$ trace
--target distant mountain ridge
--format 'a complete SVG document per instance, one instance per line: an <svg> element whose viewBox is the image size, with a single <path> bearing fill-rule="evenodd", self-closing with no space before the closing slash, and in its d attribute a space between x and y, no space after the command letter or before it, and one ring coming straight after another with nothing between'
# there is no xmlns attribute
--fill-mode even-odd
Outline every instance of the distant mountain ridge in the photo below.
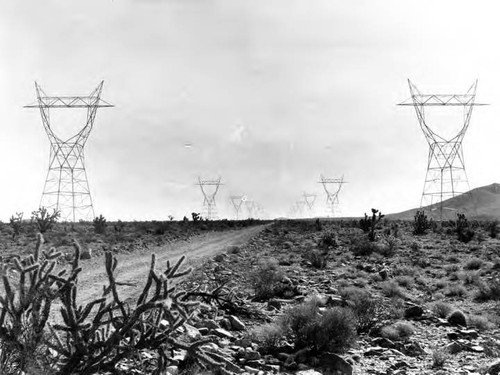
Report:
<svg viewBox="0 0 500 375"><path fill-rule="evenodd" d="M473 218L483 220L487 220L500 219L500 184L494 182L493 184L473 189L468 192L447 200L443 201L443 219L456 219L456 212L465 213L468 218ZM397 213L385 215L387 218L394 219L413 220L416 211L423 209L428 217L438 219L440 215L440 203L420 208L416 208Z"/></svg>

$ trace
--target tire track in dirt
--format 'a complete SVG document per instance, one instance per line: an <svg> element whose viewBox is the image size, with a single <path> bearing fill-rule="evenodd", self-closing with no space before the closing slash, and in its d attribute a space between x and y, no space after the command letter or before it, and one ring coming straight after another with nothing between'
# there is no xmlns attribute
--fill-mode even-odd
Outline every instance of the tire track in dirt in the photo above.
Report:
<svg viewBox="0 0 500 375"><path fill-rule="evenodd" d="M151 248L127 254L116 254L118 264L115 273L117 282L128 284L118 286L120 298L124 301L134 301L139 295L145 284L150 266L152 252L156 254L156 261L155 270L160 271L165 270L167 260L174 263L184 254L187 258L183 266L197 263L203 259L218 254L231 246L244 244L268 225L260 225L243 229L220 232L213 232L191 238L187 243L175 243ZM104 255L87 261L81 261L82 271L79 276L78 287L77 303L83 305L102 295L102 285L107 285L107 277L104 264Z"/></svg>

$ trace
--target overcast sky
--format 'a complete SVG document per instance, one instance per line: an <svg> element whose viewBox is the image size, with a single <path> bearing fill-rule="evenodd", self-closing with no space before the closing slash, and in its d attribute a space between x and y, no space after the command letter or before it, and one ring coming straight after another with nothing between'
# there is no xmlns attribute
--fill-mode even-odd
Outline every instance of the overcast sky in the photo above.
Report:
<svg viewBox="0 0 500 375"><path fill-rule="evenodd" d="M103 98L117 107L99 109L85 152L87 171L96 213L111 219L138 220L165 219L170 213L177 218L201 209L202 195L195 183L199 175L206 179L221 176L224 184L216 198L221 216L232 215L229 195L244 194L261 203L272 217L284 215L303 192L319 194L317 205L325 203L318 176L344 177L348 182L340 196L342 214L359 216L374 206L387 213L418 207L426 169L428 147L412 107L395 106L409 97L407 77L423 92L462 93L478 78L477 101L493 104L475 109L463 146L471 188L500 181L499 127L500 109L500 26L498 1L441 1L233 0L133 0L37 1L4 0L0 4L0 164L3 178L0 187L0 219L5 220L16 211L32 212L38 206L48 166L49 144L38 111L21 108L35 100L34 80L50 95L88 95L104 79Z"/></svg>

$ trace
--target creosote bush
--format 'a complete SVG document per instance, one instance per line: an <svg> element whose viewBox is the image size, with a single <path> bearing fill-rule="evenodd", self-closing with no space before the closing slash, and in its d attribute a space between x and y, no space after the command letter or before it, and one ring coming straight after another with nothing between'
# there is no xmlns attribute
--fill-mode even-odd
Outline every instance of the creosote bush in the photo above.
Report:
<svg viewBox="0 0 500 375"><path fill-rule="evenodd" d="M258 300L264 300L281 295L285 288L285 286L282 282L284 274L276 259L272 258L273 259L267 259L258 264L257 268L252 275L252 280L255 291L255 298Z"/></svg>
<svg viewBox="0 0 500 375"><path fill-rule="evenodd" d="M350 309L339 307L328 308L320 313L318 300L314 298L300 305L287 310L282 318L281 324L283 324L295 339L295 348L298 349L308 347L318 351L323 351L342 352L347 349L354 343L356 336L356 318Z"/></svg>
<svg viewBox="0 0 500 375"><path fill-rule="evenodd" d="M376 324L378 315L379 315L381 307L379 300L371 296L369 292L363 289L355 287L347 287L339 290L339 293L346 303L349 308L351 309L355 316L357 321L357 331L360 333L367 332Z"/></svg>

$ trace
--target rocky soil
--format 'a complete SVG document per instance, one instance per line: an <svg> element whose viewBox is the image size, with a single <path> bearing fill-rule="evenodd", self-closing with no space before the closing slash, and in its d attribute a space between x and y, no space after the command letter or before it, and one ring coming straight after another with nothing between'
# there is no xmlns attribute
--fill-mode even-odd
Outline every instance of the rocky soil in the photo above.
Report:
<svg viewBox="0 0 500 375"><path fill-rule="evenodd" d="M276 223L256 236L245 245L232 247L203 263L183 286L189 290L212 290L218 287L223 291L215 298L207 298L213 307L202 312L185 334L194 336L216 335L219 339L211 345L212 350L222 353L231 365L225 369L244 374L381 374L500 374L500 351L499 308L500 290L494 289L500 267L500 241L489 237L486 229L476 226L474 239L468 243L458 241L452 226L439 226L420 236L412 235L412 222L385 222L377 231L375 243L366 243L366 233L357 228L357 222L312 222L284 221ZM270 345L261 338L270 336L273 324L289 314L290 309L314 298L322 311L338 306L350 308L353 289L368 292L375 304L363 327L359 327L355 341L345 350L336 352L320 351L308 347L297 349L293 335L283 335ZM272 295L258 296L259 277L264 277L263 269L279 276L268 281L275 284ZM184 367L180 359L179 366L171 368L172 375Z"/></svg>

